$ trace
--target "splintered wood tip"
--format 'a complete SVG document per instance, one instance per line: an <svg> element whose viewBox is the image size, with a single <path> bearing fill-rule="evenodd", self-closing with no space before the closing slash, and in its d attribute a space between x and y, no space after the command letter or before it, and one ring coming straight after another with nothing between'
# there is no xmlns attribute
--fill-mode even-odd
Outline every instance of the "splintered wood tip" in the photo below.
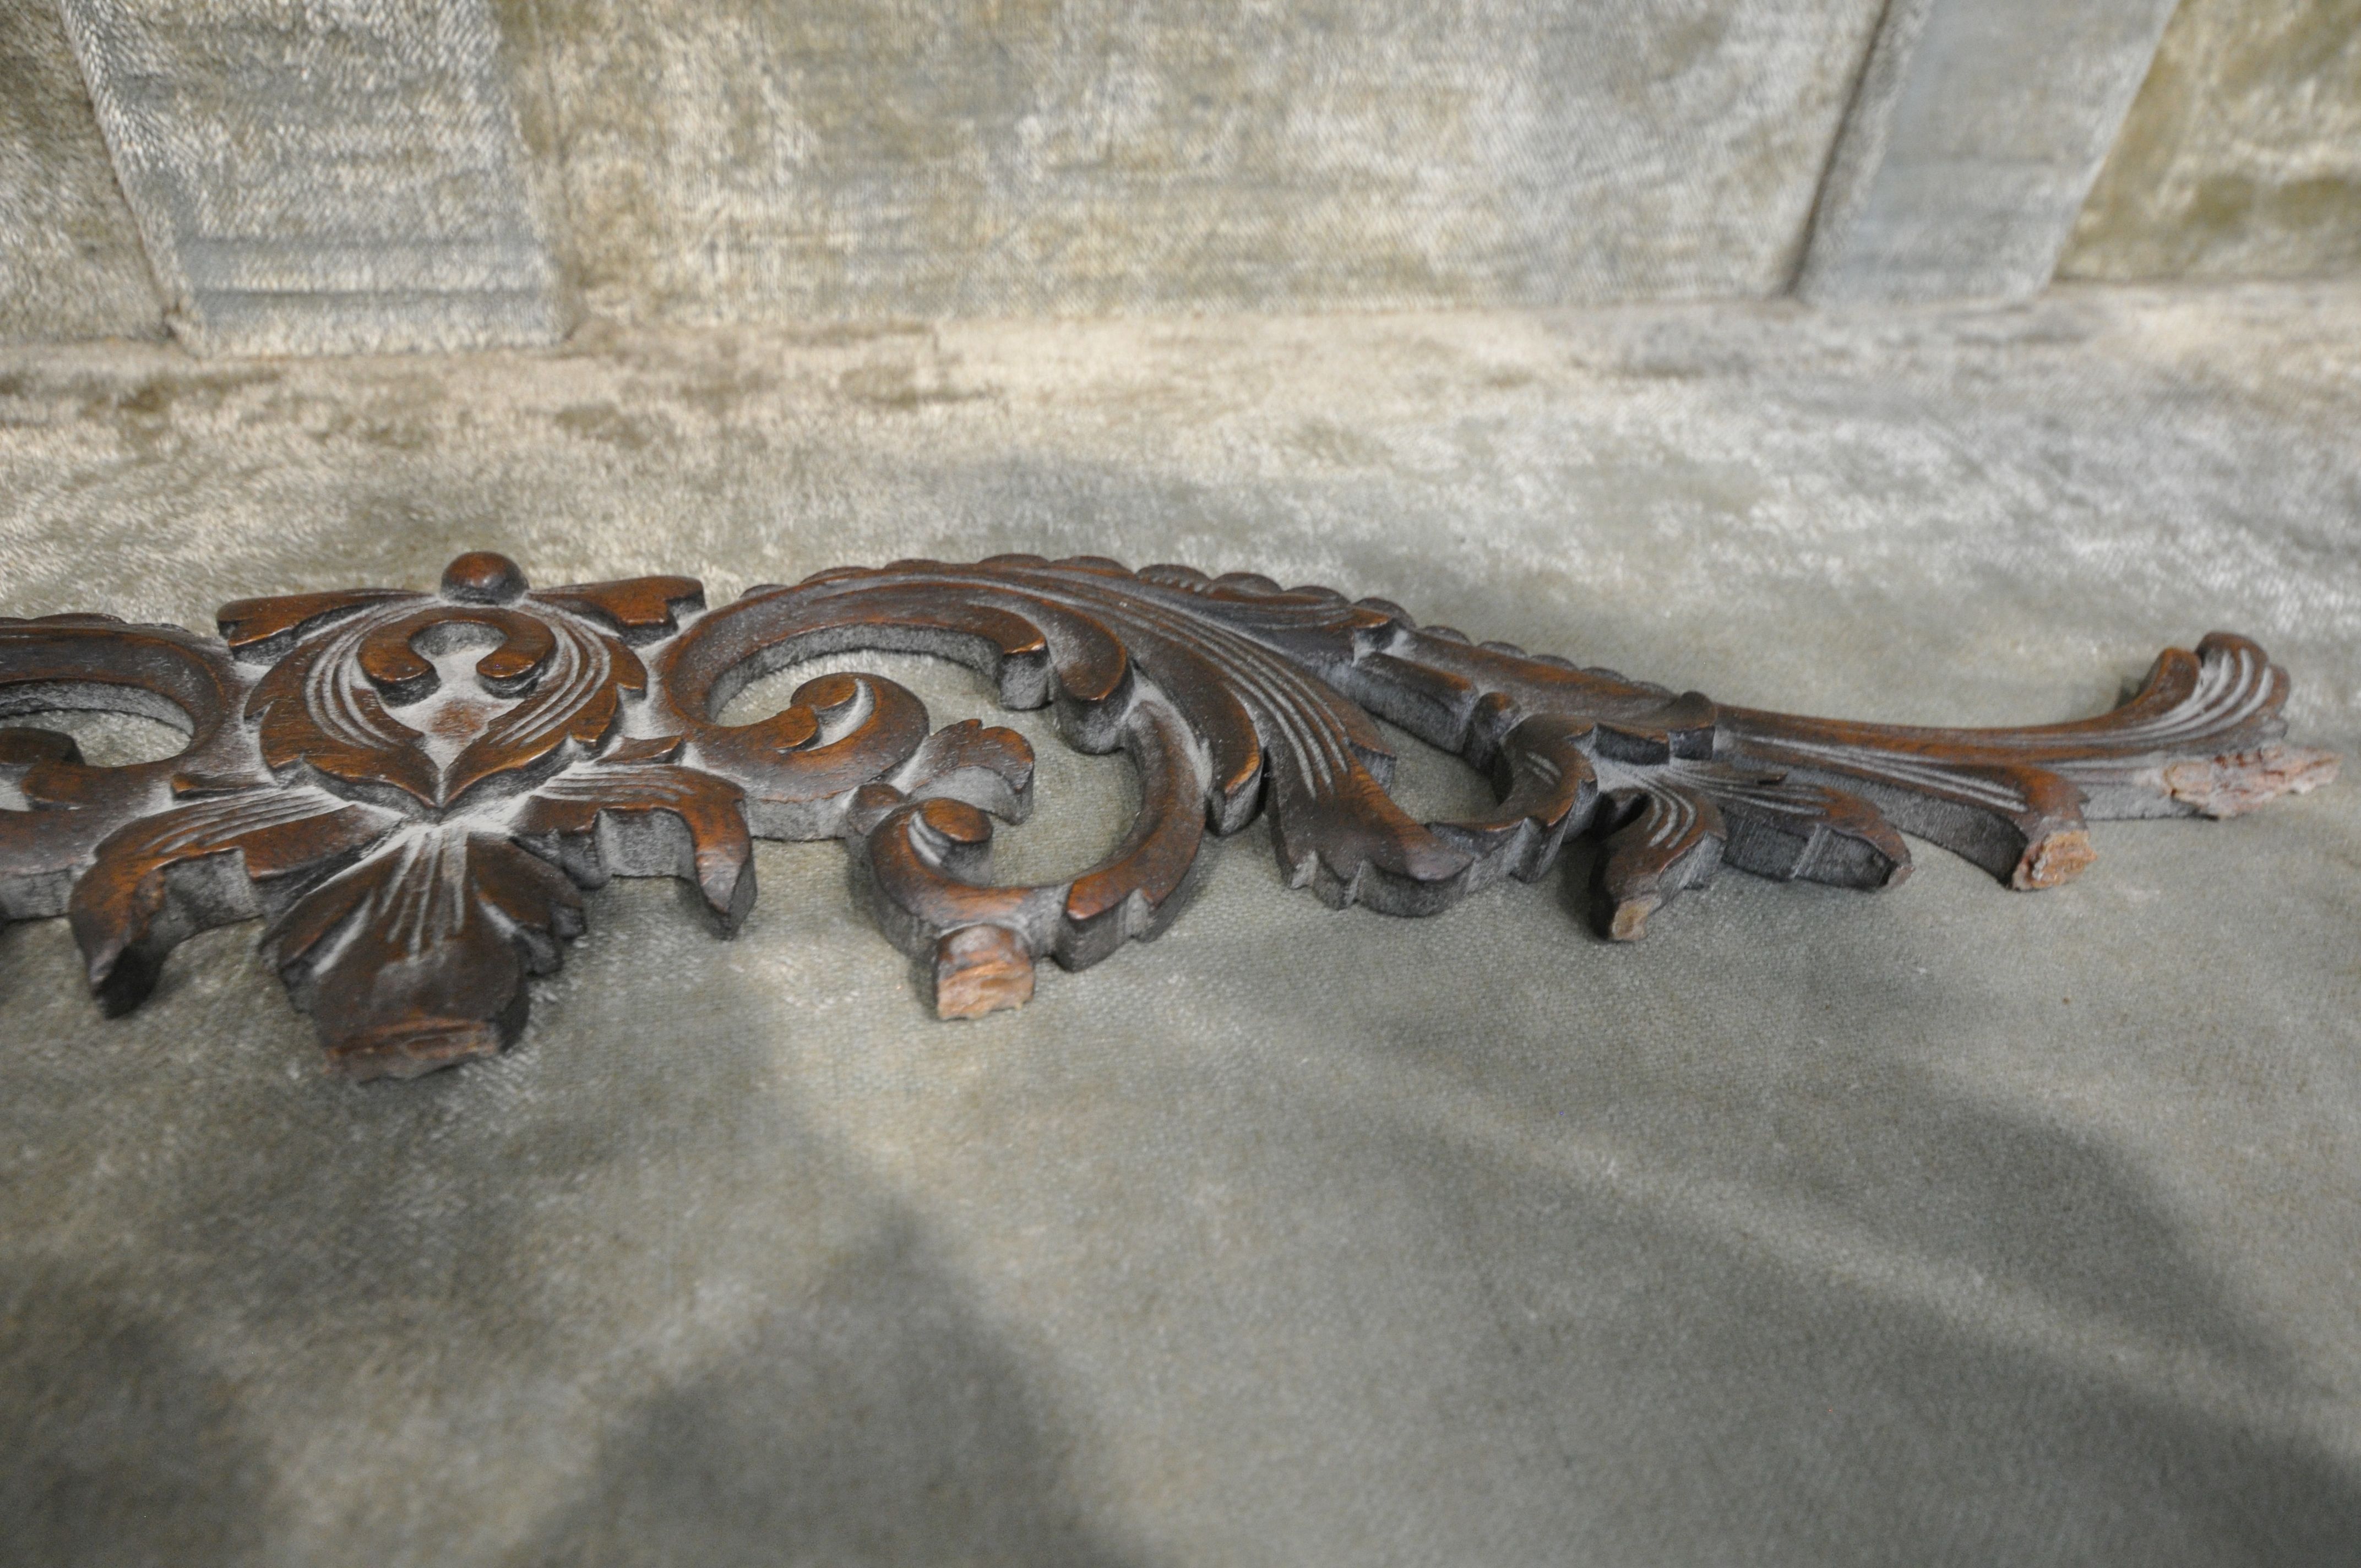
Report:
<svg viewBox="0 0 2361 1568"><path fill-rule="evenodd" d="M2012 877L2012 885L2020 890L2037 890L2055 887L2073 879L2099 858L2085 830L2072 829L2050 834L2029 846Z"/></svg>
<svg viewBox="0 0 2361 1568"><path fill-rule="evenodd" d="M2173 762L2161 771L2161 782L2169 795L2210 817L2226 817L2250 811L2284 794L2303 794L2332 782L2339 774L2340 758L2331 751L2273 743L2250 751Z"/></svg>
<svg viewBox="0 0 2361 1568"><path fill-rule="evenodd" d="M1033 997L1035 967L1019 934L996 926L971 926L949 932L938 942L935 959L936 1010L939 1018L975 1018L995 1011L1022 1006Z"/></svg>
<svg viewBox="0 0 2361 1568"><path fill-rule="evenodd" d="M1662 900L1656 897L1639 897L1619 903L1613 910L1609 931L1609 939L1618 942L1640 941L1645 935L1647 919L1661 905Z"/></svg>

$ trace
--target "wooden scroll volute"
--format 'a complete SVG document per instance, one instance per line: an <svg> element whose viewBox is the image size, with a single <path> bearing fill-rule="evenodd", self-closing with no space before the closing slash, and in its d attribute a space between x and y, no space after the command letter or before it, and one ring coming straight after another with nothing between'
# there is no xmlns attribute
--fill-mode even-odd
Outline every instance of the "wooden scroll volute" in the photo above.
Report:
<svg viewBox="0 0 2361 1568"><path fill-rule="evenodd" d="M751 839L843 839L875 920L925 968L939 1014L968 1017L1029 1000L1041 957L1080 970L1162 929L1188 902L1217 839L1267 812L1286 880L1332 904L1426 916L1499 879L1546 873L1571 835L1593 834L1601 931L1630 940L1667 901L1730 867L1753 875L1878 890L1908 875L1907 834L1948 847L2022 890L2056 885L2092 863L2088 818L2232 815L2334 777L2335 758L2282 741L2288 678L2248 640L2221 632L2161 655L2139 692L2109 714L2070 724L1990 730L1887 727L1747 710L1414 621L1396 605L1245 576L1026 556L835 570L708 610L697 581L662 576L536 590L507 558L481 552L455 560L435 592L371 589L242 600L221 610L219 639L89 615L0 621L0 716L89 707L159 717L190 735L178 756L121 768L91 767L63 734L0 728L0 919L68 916L101 1004L121 1012L148 994L170 948L202 927L260 916L264 948L319 1029L332 1067L357 1077L416 1074L499 1050L524 1024L531 976L553 970L584 922L584 894L613 876L677 876L696 888L717 932L732 933L756 896ZM1098 865L1055 883L1003 886L991 878L992 826L1031 809L1034 758L1016 732L967 721L935 730L916 696L882 676L836 673L804 683L783 711L734 726L718 717L748 682L812 657L855 649L918 651L981 670L1009 708L1051 707L1069 744L1129 757L1142 790L1133 828ZM1387 793L1393 760L1378 718L1461 757L1492 780L1497 806L1468 821L1418 822Z"/></svg>

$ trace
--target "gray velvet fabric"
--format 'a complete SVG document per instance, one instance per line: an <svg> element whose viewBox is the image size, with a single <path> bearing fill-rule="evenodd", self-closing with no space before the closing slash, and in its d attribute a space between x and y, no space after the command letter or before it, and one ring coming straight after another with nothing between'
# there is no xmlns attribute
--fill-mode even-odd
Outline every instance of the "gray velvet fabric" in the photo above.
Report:
<svg viewBox="0 0 2361 1568"><path fill-rule="evenodd" d="M161 336L162 314L135 225L119 189L54 0L0 0L0 342Z"/></svg>
<svg viewBox="0 0 2361 1568"><path fill-rule="evenodd" d="M103 1021L57 922L0 935L0 1561L28 1563L2340 1563L2361 1537L2360 807L2344 784L2235 822L2102 825L2097 866L2066 889L2017 895L1933 850L1906 887L1875 897L1730 879L1666 911L1635 949L1587 936L1558 883L1503 888L1429 922L1330 911L1281 887L1260 828L1243 834L1171 932L974 1025L935 1023L851 899L834 846L763 849L759 906L733 944L707 937L669 885L614 887L509 1057L426 1081L356 1088L322 1078L309 1034L236 927L192 942L143 1012ZM593 334L566 354L194 366L166 350L14 349L0 356L0 610L99 608L199 624L231 596L360 582L427 583L457 549L500 547L544 582L653 569L701 573L716 595L843 562L1024 548L1251 568L1398 598L1423 616L1754 704L1916 720L2040 721L2103 707L2159 647L2223 625L2257 634L2295 674L2298 733L2349 751L2359 741L2361 302L2348 291L2186 294L2070 291L2026 309L1823 315L1774 307L803 333ZM1071 865L1121 828L1122 767L1067 757L1036 727L1049 766L1017 870ZM956 671L933 685L939 718L983 707ZM1407 787L1433 802L1466 784L1430 758Z"/></svg>
<svg viewBox="0 0 2361 1568"><path fill-rule="evenodd" d="M1803 294L1820 301L2026 295L2045 283L2072 227L2064 276L2113 279L2334 276L2354 265L2361 8L2349 0L2209 0L1996 5L1933 0L1654 0L1247 5L1083 0L943 8L862 0L726 0L693 5L535 0L298 5L280 0L6 0L0 30L0 342L155 334L164 318L197 353L310 353L550 342L587 308L642 324L1549 304Z"/></svg>
<svg viewBox="0 0 2361 1568"><path fill-rule="evenodd" d="M1820 174L1881 7L1877 0L1626 0L1568 6L1547 0L1311 0L1241 5L1224 0L1045 0L970 6L910 5L895 0L733 0L686 7L584 0L503 0L500 6L529 127L560 159L574 273L593 313L639 323L1560 303L1773 295L1791 278Z"/></svg>
<svg viewBox="0 0 2361 1568"><path fill-rule="evenodd" d="M1804 298L1823 302L2028 298L2049 283L2081 208L2179 0L1891 0L1824 183L1795 291Z"/></svg>
<svg viewBox="0 0 2361 1568"><path fill-rule="evenodd" d="M2063 277L2118 280L2347 276L2361 270L2361 0L2182 0L2059 265Z"/></svg>
<svg viewBox="0 0 2361 1568"><path fill-rule="evenodd" d="M270 0L197 0L150 7L106 0L59 0L177 337L196 354L315 354L551 343L565 326L554 269L538 232L491 15L484 0L443 0L433 5L372 0L312 7Z"/></svg>

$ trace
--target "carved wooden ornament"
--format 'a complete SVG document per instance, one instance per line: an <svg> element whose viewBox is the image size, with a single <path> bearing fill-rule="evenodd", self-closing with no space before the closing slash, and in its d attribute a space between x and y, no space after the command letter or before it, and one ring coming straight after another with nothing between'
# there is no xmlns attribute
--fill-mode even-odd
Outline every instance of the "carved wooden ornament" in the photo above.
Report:
<svg viewBox="0 0 2361 1568"><path fill-rule="evenodd" d="M75 707L146 714L187 729L187 748L167 761L94 768L58 732L0 729L0 919L68 916L94 992L111 1014L138 1003L173 945L203 927L262 916L264 949L318 1026L334 1069L357 1077L417 1074L499 1050L525 1020L529 976L552 970L583 923L582 892L615 875L686 878L726 935L754 900L750 837L845 841L878 923L930 972L938 1013L968 1017L1027 1001L1041 956L1082 969L1170 921L1207 864L1206 843L1268 811L1284 873L1330 904L1426 916L1504 876L1541 876L1570 834L1598 834L1598 901L1606 935L1631 940L1665 900L1728 868L1871 890L1902 881L1911 862L1898 829L1949 848L2022 890L2056 885L2092 861L2085 818L2230 815L2334 777L2334 757L2280 743L2288 679L2251 641L2221 632L2160 655L2138 692L2108 715L2069 724L1981 730L1875 726L1742 709L1414 621L1397 605L1246 576L1024 556L833 570L707 611L698 582L668 576L533 590L506 557L477 553L453 562L435 594L372 588L244 600L220 610L220 639L86 615L0 620L0 717ZM1025 887L990 882L992 817L1019 821L1030 806L1033 756L1021 736L969 721L933 730L921 703L895 683L863 674L809 680L784 711L739 726L714 718L746 683L792 663L848 649L910 650L961 660L994 678L1006 707L1053 706L1066 740L1086 752L1126 751L1142 784L1138 819L1103 862L1065 883ZM1489 773L1499 805L1476 820L1418 823L1386 793L1392 760L1376 715ZM436 660L473 653L472 678L442 679Z"/></svg>

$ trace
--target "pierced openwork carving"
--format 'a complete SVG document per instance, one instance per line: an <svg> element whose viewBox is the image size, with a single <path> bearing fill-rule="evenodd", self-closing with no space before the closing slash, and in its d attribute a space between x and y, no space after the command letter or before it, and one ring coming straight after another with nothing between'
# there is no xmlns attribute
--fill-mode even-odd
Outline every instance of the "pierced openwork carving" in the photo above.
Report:
<svg viewBox="0 0 2361 1568"><path fill-rule="evenodd" d="M242 600L220 611L220 640L89 615L0 620L0 717L72 707L138 712L184 728L189 745L168 761L103 769L55 731L0 729L0 919L68 916L95 994L111 1013L139 1003L173 945L207 926L263 916L263 946L344 1073L412 1075L498 1050L523 1024L529 984L583 927L583 893L617 875L685 878L726 935L755 898L751 838L844 840L884 931L927 966L940 1014L967 1017L1028 1000L1040 957L1080 970L1170 922L1207 865L1209 843L1267 811L1285 875L1329 903L1426 916L1504 876L1540 877L1572 834L1591 833L1602 931L1631 940L1667 900L1725 868L1872 890L1908 874L1905 832L1951 849L2019 889L2054 886L2092 861L2085 818L2231 815L2334 776L2334 756L2281 743L2288 679L2251 641L2221 632L2160 655L2139 692L2110 714L2071 724L1978 730L1878 726L1747 710L1414 621L1397 605L1246 576L1024 556L831 571L708 611L697 581L667 576L535 590L504 556L458 558L434 594L383 588ZM1053 706L1063 737L1085 752L1125 751L1138 773L1143 804L1130 832L1098 866L1050 885L997 886L989 876L993 819L1020 820L1031 806L1033 754L1018 734L969 721L935 730L916 696L874 674L829 674L805 683L782 712L735 726L716 718L749 681L814 656L853 649L922 651L977 667L1013 709ZM1387 793L1393 756L1373 715L1462 757L1491 778L1499 805L1472 820L1419 823Z"/></svg>

